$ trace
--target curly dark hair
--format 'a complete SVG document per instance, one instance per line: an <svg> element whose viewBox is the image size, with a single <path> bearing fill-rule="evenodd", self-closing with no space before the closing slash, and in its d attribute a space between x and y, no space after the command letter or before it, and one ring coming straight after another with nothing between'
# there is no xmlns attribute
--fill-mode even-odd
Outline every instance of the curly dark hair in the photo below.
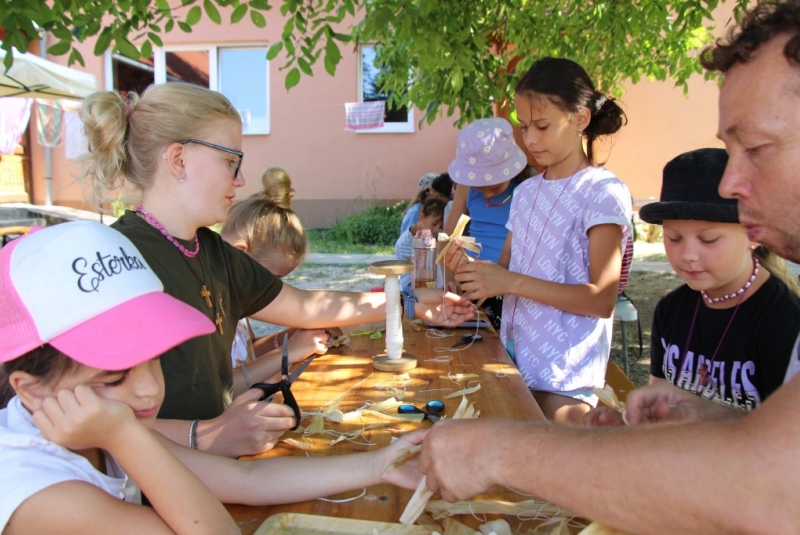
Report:
<svg viewBox="0 0 800 535"><path fill-rule="evenodd" d="M594 142L599 137L617 132L628 121L625 113L613 98L598 91L585 69L577 63L568 59L548 57L536 60L515 87L515 94L525 96L542 95L567 113L575 113L581 106L590 110L591 120L589 125L583 132L587 139L587 159L594 166Z"/></svg>
<svg viewBox="0 0 800 535"><path fill-rule="evenodd" d="M755 8L746 13L739 24L731 29L725 38L716 40L714 44L703 50L700 57L701 64L707 70L725 73L737 63L747 63L758 48L778 35L785 34L792 36L784 48L784 54L789 61L800 64L800 0L762 0Z"/></svg>

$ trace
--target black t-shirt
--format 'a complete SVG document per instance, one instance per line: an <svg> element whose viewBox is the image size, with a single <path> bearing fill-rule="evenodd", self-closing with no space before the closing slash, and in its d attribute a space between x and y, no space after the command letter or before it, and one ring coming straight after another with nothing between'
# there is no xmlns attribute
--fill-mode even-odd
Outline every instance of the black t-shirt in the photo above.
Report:
<svg viewBox="0 0 800 535"><path fill-rule="evenodd" d="M218 312L222 319L222 331L191 339L163 354L160 358L166 385L165 399L159 414L159 418L188 420L213 418L220 415L230 403L232 396L232 370L230 354L238 320L259 311L273 301L282 288L282 282L250 257L223 241L219 235L207 228L200 228L197 233L200 244L199 254L193 258L187 258L157 230L133 212L127 211L112 227L126 235L136 246L163 283L165 292L198 309L213 321ZM200 294L203 284L208 289L213 306L209 309L205 298ZM189 250L194 250L194 241L178 240Z"/></svg>
<svg viewBox="0 0 800 535"><path fill-rule="evenodd" d="M707 363L710 388L700 390L700 394L719 402L750 410L757 406L782 385L794 344L800 330L800 298L788 289L779 278L771 276L759 290L742 303L728 329L735 307L723 309L711 309L701 302L691 340L687 348L687 339L694 314L701 295L684 284L663 297L656 306L652 329L651 352L651 375L668 379L671 383L694 392L700 377L700 364ZM714 363L708 363L716 352ZM682 363L681 370L676 369Z"/></svg>

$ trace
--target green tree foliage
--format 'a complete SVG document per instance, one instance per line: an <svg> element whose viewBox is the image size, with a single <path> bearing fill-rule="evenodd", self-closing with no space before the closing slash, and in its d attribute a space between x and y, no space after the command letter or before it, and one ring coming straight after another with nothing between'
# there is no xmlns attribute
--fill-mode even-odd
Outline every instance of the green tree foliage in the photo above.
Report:
<svg viewBox="0 0 800 535"><path fill-rule="evenodd" d="M619 94L622 81L639 79L672 80L686 91L690 75L701 72L696 51L710 41L711 13L721 0L273 0L285 18L281 39L271 45L267 58L282 61L287 90L301 81L302 76L313 76L317 62L321 60L325 71L333 75L342 56L340 46L352 42L375 43L376 63L383 70L378 83L396 107L412 104L426 112L423 121L432 122L443 111L448 117L457 112L461 122L492 115L494 103L503 105L512 93L514 82L536 58L546 56L568 57L587 67L604 91ZM74 43L96 35L95 55L109 49L135 59L162 44L162 35L176 27L187 33L204 15L219 25L225 20L235 24L247 17L258 27L266 27L270 0L182 0L180 5L163 0L59 0L45 1L0 0L0 24L8 33L1 47L8 51L12 45L25 52L28 41L38 36L35 24L60 39L47 50L54 55L69 54L69 64L84 62ZM361 21L342 34L343 22L348 15ZM737 17L750 0L733 0Z"/></svg>

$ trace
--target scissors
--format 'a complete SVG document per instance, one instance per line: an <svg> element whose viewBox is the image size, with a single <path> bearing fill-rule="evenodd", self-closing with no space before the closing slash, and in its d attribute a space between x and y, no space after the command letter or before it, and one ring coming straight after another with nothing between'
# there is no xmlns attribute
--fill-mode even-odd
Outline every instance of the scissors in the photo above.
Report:
<svg viewBox="0 0 800 535"><path fill-rule="evenodd" d="M292 393L290 388L292 383L308 365L312 359L307 360L290 375L288 372L288 334L284 336L282 351L281 370L281 380L277 383L258 383L251 386L254 388L260 388L264 393L260 400L264 400L274 395L279 391L283 394L284 403L290 407L293 411L296 419L296 425L291 429L294 430L299 426L301 419L301 413L295 398Z"/></svg>
<svg viewBox="0 0 800 535"><path fill-rule="evenodd" d="M398 414L423 414L425 415L423 419L427 419L434 423L438 422L441 417L440 413L444 410L444 406L443 402L436 400L426 402L425 410L416 407L415 405L409 404L400 405L398 408Z"/></svg>
<svg viewBox="0 0 800 535"><path fill-rule="evenodd" d="M455 348L462 345L469 344L469 343L482 341L483 339L482 335L478 334L466 334L450 348Z"/></svg>

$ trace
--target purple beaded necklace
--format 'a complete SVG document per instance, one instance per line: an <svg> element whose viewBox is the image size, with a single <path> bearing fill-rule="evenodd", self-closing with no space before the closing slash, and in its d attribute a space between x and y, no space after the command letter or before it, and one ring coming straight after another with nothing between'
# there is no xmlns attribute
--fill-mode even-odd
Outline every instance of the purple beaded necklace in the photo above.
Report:
<svg viewBox="0 0 800 535"><path fill-rule="evenodd" d="M144 210L142 205L139 205L136 209L136 213L151 225L160 231L164 237L165 237L182 252L183 255L189 258L194 258L199 253L200 247L199 240L196 232L194 236L195 246L195 251L190 251L177 241L155 217Z"/></svg>
<svg viewBox="0 0 800 535"><path fill-rule="evenodd" d="M704 299L710 304L722 302L741 296L748 290L755 280L759 272L760 264L759 259L753 256L754 268L752 274L748 281L739 289L736 292L719 297L712 298L703 290L700 292Z"/></svg>

